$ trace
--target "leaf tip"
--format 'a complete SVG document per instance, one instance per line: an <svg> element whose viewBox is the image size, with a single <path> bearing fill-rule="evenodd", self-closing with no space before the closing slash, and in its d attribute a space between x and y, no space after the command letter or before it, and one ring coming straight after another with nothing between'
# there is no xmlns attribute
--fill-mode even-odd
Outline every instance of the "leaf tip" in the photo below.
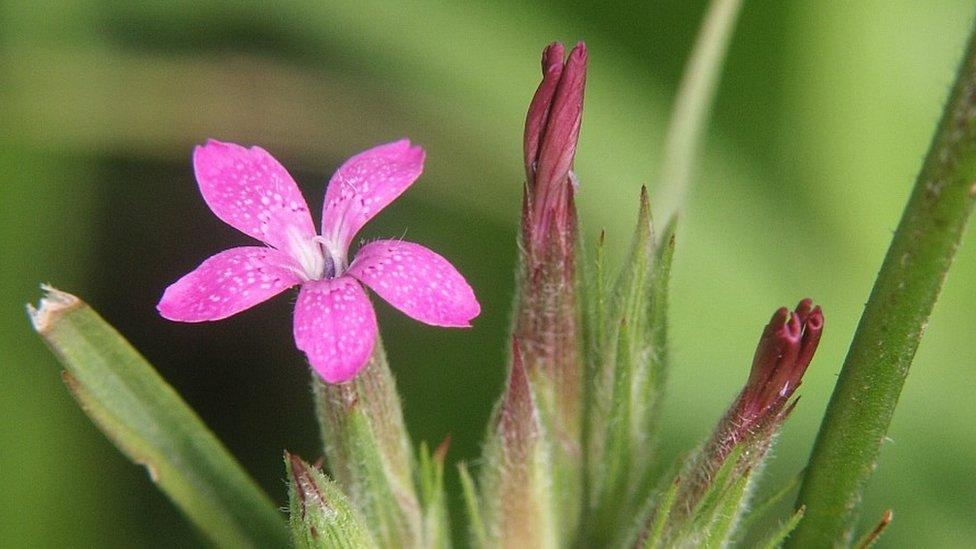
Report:
<svg viewBox="0 0 976 549"><path fill-rule="evenodd" d="M881 518L874 528L859 539L856 545L857 549L867 549L874 545L893 520L893 509L886 509L883 513Z"/></svg>
<svg viewBox="0 0 976 549"><path fill-rule="evenodd" d="M437 461L441 467L445 462L448 451L452 442L452 437L449 433L437 447L434 452L433 457Z"/></svg>
<svg viewBox="0 0 976 549"><path fill-rule="evenodd" d="M47 284L40 284L41 288L44 292L44 296L40 299L36 308L31 303L26 306L28 315L35 330L42 335L50 330L51 325L64 313L80 305L81 300L73 295L59 290Z"/></svg>

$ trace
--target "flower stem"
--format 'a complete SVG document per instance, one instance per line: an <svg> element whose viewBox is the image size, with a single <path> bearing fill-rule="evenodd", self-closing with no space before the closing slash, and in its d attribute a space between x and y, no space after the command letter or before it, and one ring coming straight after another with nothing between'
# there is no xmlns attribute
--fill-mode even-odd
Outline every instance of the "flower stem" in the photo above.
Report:
<svg viewBox="0 0 976 549"><path fill-rule="evenodd" d="M834 544L850 545L863 491L870 477L919 342L976 200L976 34L974 30L945 110L858 327L821 426L796 504L806 506L806 516L786 545L793 547L816 547Z"/></svg>
<svg viewBox="0 0 976 549"><path fill-rule="evenodd" d="M728 45L743 0L713 0L709 6L681 81L666 136L661 178L656 194L655 219L668 221L681 207L687 195L705 126L708 120Z"/></svg>

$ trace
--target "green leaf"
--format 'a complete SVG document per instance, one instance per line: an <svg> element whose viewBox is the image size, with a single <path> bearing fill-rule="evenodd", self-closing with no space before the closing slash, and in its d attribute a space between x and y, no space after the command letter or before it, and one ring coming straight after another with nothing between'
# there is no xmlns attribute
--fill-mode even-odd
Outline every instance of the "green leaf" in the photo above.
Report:
<svg viewBox="0 0 976 549"><path fill-rule="evenodd" d="M594 429L598 427L593 417L598 413L598 377L602 369L603 353L606 349L607 327L607 317L609 312L610 290L606 280L606 232L601 231L596 247L596 257L592 269L580 269L584 274L581 295L584 335L584 373L582 392L582 420L581 427L582 467L583 471L581 492L585 500L592 498L593 473L591 464L595 458L596 444L603 445L603 433L597 433L598 438L594 439ZM582 508L582 521L584 525L590 522L589 514L593 512L592 506L586 503ZM579 262L585 264L585 259Z"/></svg>
<svg viewBox="0 0 976 549"><path fill-rule="evenodd" d="M661 177L663 188L659 199L663 205L657 212L670 216L680 211L693 179L694 171L697 166L697 153L703 139L729 42L742 4L742 0L713 0L710 4L684 72L672 111L666 136Z"/></svg>
<svg viewBox="0 0 976 549"><path fill-rule="evenodd" d="M748 469L733 478L711 512L711 520L704 528L706 540L704 546L718 548L726 547L737 530L738 520L744 511L747 504L751 480L752 470Z"/></svg>
<svg viewBox="0 0 976 549"><path fill-rule="evenodd" d="M45 286L46 294L37 309L27 306L34 327L58 357L65 368L63 379L83 410L130 460L146 467L152 480L216 545L226 547L290 547L287 527L279 511L192 410L131 345L89 306L73 295Z"/></svg>
<svg viewBox="0 0 976 549"><path fill-rule="evenodd" d="M623 351L631 347L631 327L624 318L617 329L618 343L617 361L613 371L612 394L604 444L605 452L600 462L592 464L600 474L597 485L600 490L596 495L597 506L592 511L591 521L587 531L589 545L607 545L615 531L613 527L621 517L628 514L632 485L633 449L631 410L633 365L631 353Z"/></svg>
<svg viewBox="0 0 976 549"><path fill-rule="evenodd" d="M725 547L736 531L738 520L746 505L753 472L757 464L752 463L751 450L740 444L733 449L714 473L706 473L700 469L701 460L709 458L707 445L702 447L686 466L680 476L674 481L677 486L676 502L668 506L674 510L662 518L660 509L654 509L644 524L653 524L664 519L664 526L658 528L661 534L658 538L658 546L680 546ZM701 478L704 473L707 477Z"/></svg>
<svg viewBox="0 0 976 549"><path fill-rule="evenodd" d="M423 531L424 547L429 549L446 548L450 547L450 527L444 490L444 463L450 438L446 438L432 454L425 443L421 443L419 458L419 492L423 513Z"/></svg>
<svg viewBox="0 0 976 549"><path fill-rule="evenodd" d="M482 515L479 498L475 484L466 464L462 462L458 464L458 470L461 483L464 500L467 513L470 533L473 546L479 548L487 546L487 533L484 519Z"/></svg>
<svg viewBox="0 0 976 549"><path fill-rule="evenodd" d="M674 504L680 483L680 479L676 479L670 483L667 491L660 495L659 499L653 507L656 509L654 519L646 528L645 533L641 536L645 539L643 546L647 549L662 547L664 542L663 537L664 528L671 511ZM650 516L647 511L640 516ZM627 546L633 546L634 544L628 542Z"/></svg>
<svg viewBox="0 0 976 549"><path fill-rule="evenodd" d="M765 515L799 486L804 471L793 476L785 485L761 502L753 506L744 518L739 527L743 531L747 531L761 518Z"/></svg>
<svg viewBox="0 0 976 549"><path fill-rule="evenodd" d="M362 518L336 483L329 479L318 469L309 465L296 456L285 452L285 463L289 484L290 522L295 543L299 548L364 549L377 547Z"/></svg>

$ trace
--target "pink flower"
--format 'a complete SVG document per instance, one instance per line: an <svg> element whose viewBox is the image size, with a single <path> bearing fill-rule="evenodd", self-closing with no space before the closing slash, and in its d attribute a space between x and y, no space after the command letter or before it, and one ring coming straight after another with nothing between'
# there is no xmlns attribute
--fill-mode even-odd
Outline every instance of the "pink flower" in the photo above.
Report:
<svg viewBox="0 0 976 549"><path fill-rule="evenodd" d="M266 150L210 140L194 150L194 169L203 198L218 218L267 245L239 247L219 252L167 288L157 308L164 318L184 322L217 321L249 308L293 286L301 285L294 313L294 335L297 347L305 352L312 367L326 382L339 383L353 379L368 361L378 332L374 310L361 284L365 284L404 314L427 324L448 327L470 327L470 321L480 313L480 306L464 277L445 259L422 245L396 240L380 240L362 246L352 261L348 261L348 247L362 226L402 193L421 175L425 151L403 140L365 150L346 161L331 178L325 196L321 235L316 234L307 204L291 176Z"/></svg>

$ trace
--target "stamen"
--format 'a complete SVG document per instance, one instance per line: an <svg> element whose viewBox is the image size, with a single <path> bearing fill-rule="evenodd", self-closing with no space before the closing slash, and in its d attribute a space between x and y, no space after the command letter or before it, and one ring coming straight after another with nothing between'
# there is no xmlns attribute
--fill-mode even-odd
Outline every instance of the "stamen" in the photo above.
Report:
<svg viewBox="0 0 976 549"><path fill-rule="evenodd" d="M318 280L322 278L326 265L326 259L321 246L316 237L309 238L293 233L289 235L290 237L290 252L294 259L298 262L302 269L301 276L307 280Z"/></svg>
<svg viewBox="0 0 976 549"><path fill-rule="evenodd" d="M334 240L324 236L318 235L314 239L323 249L326 263L325 274L325 278L333 278L338 274L344 272L347 267L346 260L345 251L341 245L335 243Z"/></svg>

